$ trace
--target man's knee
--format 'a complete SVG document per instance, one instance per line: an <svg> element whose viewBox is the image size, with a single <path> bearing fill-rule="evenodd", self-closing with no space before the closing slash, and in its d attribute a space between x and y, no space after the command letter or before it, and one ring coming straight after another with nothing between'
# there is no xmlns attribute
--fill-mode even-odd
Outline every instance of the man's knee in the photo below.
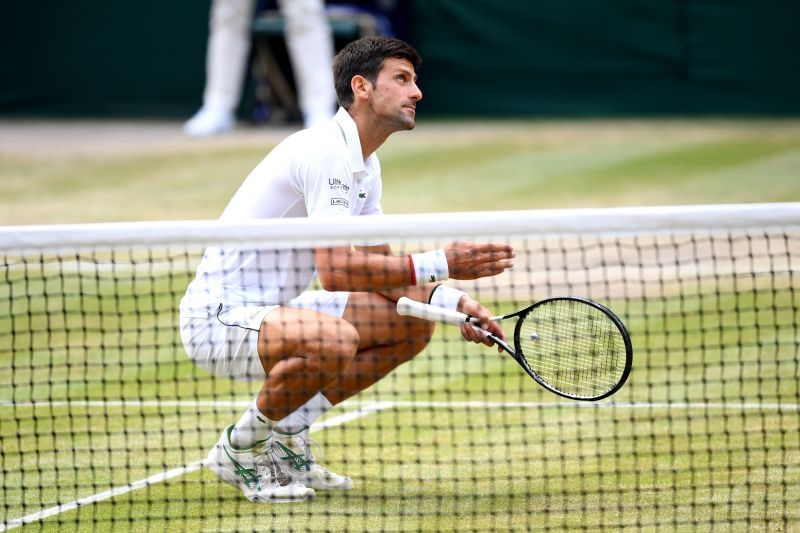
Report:
<svg viewBox="0 0 800 533"><path fill-rule="evenodd" d="M434 322L408 317L403 317L396 314L396 302L375 293L351 293L344 315L344 320L357 326L360 337L360 349L366 349L383 346L392 346L395 355L405 361L423 351L430 341L434 331Z"/></svg>
<svg viewBox="0 0 800 533"><path fill-rule="evenodd" d="M405 332L403 345L405 345L407 354L412 357L423 351L430 342L434 332L435 326L433 322L414 318L407 318L405 324Z"/></svg>
<svg viewBox="0 0 800 533"><path fill-rule="evenodd" d="M313 364L319 365L321 371L332 373L341 373L350 363L355 356L359 348L360 338L358 331L353 325L343 320L339 320L334 327L333 330L328 332L324 341L312 352L318 361Z"/></svg>

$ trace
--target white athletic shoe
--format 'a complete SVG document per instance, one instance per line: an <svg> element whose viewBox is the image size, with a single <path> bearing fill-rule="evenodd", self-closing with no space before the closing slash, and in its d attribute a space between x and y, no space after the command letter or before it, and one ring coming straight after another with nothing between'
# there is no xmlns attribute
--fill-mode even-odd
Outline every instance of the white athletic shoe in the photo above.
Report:
<svg viewBox="0 0 800 533"><path fill-rule="evenodd" d="M292 479L283 469L280 463L273 454L269 441L250 450L235 450L230 443L230 432L234 429L232 425L224 429L218 442L209 453L206 465L222 480L241 490L249 501L280 503L303 501L315 496L314 490Z"/></svg>
<svg viewBox="0 0 800 533"><path fill-rule="evenodd" d="M311 442L308 437L308 429L293 435L284 435L274 432L272 433L271 446L275 456L282 464L285 470L296 481L308 487L318 490L348 490L353 488L353 482L351 478L337 474L318 464L310 448Z"/></svg>
<svg viewBox="0 0 800 533"><path fill-rule="evenodd" d="M220 110L204 106L191 118L184 125L183 130L186 135L192 137L206 137L221 134L233 130L235 123L235 118L233 113Z"/></svg>

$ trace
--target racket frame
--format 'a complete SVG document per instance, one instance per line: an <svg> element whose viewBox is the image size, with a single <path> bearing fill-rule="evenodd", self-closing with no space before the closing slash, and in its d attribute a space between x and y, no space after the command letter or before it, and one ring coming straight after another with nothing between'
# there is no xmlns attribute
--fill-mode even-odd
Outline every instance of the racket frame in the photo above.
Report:
<svg viewBox="0 0 800 533"><path fill-rule="evenodd" d="M504 340L482 329L486 336L510 355L534 381L549 391L566 398L582 401L596 401L606 398L619 390L628 379L632 366L632 342L623 321L609 309L601 304L587 298L571 296L544 299L518 311L509 314L493 316L489 320L498 322L513 318L517 319L514 330L514 344L513 348ZM613 322L622 337L625 348L625 367L616 384L608 390L593 396L585 396L575 395L559 390L540 377L529 365L521 348L520 332L526 316L539 307L556 301L572 301L591 306L605 315ZM400 315L409 316L456 325L468 323L480 329L480 324L478 318L454 310L444 309L401 297L397 303L397 311Z"/></svg>

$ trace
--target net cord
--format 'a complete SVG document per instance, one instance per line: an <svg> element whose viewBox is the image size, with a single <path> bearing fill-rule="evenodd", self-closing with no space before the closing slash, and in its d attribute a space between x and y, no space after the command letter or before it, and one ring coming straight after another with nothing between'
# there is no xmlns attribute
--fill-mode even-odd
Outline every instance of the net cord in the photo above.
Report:
<svg viewBox="0 0 800 533"><path fill-rule="evenodd" d="M123 246L131 248L173 245L251 245L268 243L270 249L277 249L348 244L356 242L383 242L423 235L430 239L503 236L507 238L535 234L540 236L580 234L586 232L597 235L622 235L640 232L720 231L756 227L764 229L800 227L800 202L775 203L605 208L553 209L518 211L486 211L426 214L385 215L364 217L271 219L233 222L216 220L159 221L17 226L0 227L0 251L18 251L33 250L58 252Z"/></svg>

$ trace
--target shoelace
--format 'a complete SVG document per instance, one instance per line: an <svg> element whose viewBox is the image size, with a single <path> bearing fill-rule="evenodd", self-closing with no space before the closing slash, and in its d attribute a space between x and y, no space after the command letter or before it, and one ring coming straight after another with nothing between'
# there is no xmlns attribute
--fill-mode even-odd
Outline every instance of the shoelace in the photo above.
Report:
<svg viewBox="0 0 800 533"><path fill-rule="evenodd" d="M311 463L315 464L321 470L324 475L331 475L331 471L317 462L314 454L311 449L313 446L320 458L324 460L324 454L322 446L318 442L313 439L307 438L306 439L298 438L301 443L300 446L302 452L304 453Z"/></svg>
<svg viewBox="0 0 800 533"><path fill-rule="evenodd" d="M303 453L311 463L317 463L316 456L318 456L322 459L324 459L324 453L320 444L316 441L310 438L296 438L300 443L299 447ZM316 454L312 452L312 445L316 453Z"/></svg>
<svg viewBox="0 0 800 533"><path fill-rule="evenodd" d="M291 476L287 474L277 457L276 458L268 445L262 452L258 454L255 461L260 466L268 471L270 476L270 479L275 481L281 486L289 485L292 481Z"/></svg>

